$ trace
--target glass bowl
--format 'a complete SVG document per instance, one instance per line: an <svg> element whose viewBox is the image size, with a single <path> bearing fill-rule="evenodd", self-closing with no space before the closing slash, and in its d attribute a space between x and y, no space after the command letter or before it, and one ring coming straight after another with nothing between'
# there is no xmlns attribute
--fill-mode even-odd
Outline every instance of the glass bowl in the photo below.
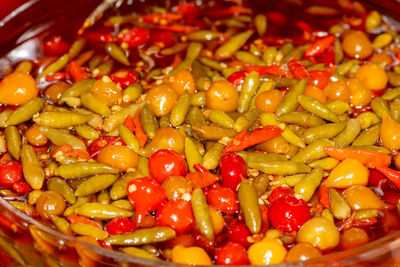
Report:
<svg viewBox="0 0 400 267"><path fill-rule="evenodd" d="M78 239L63 234L25 214L8 203L4 198L0 197L0 266L154 266L185 266L164 261L158 261L136 257L90 244ZM78 1L70 0L20 0L6 4L6 0L0 0L0 4L5 8L7 15L0 20L0 74L12 63L26 59L32 59L29 55L42 53L40 44L41 40L53 32L62 32L65 38L72 38L84 20L101 0L93 0ZM400 266L400 230L380 239L359 247L303 262L285 263L272 266L382 266ZM387 15L386 19L400 20L400 1L381 1L371 0L362 2L370 8L376 9ZM261 9L267 9L271 4L275 5L276 1L252 0L252 4ZM156 3L160 6L160 1L130 1L125 2L134 2L134 9L145 3L149 4ZM162 1L165 5L171 5L171 0ZM129 11L133 5L128 5L125 11Z"/></svg>

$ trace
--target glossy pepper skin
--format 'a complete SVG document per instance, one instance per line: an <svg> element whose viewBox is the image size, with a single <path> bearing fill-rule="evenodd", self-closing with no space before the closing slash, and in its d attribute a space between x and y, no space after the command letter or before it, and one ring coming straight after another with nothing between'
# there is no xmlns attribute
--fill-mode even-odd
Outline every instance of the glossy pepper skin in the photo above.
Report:
<svg viewBox="0 0 400 267"><path fill-rule="evenodd" d="M235 192L237 187L240 183L246 176L246 165L244 159L240 155L233 153L227 153L222 156L220 163L220 168L222 180L222 186L229 188Z"/></svg>
<svg viewBox="0 0 400 267"><path fill-rule="evenodd" d="M129 200L136 209L136 217L137 223L141 223L145 215L150 212L156 209L166 200L166 196L165 191L154 179L147 177L135 179L128 183L127 188L127 195Z"/></svg>
<svg viewBox="0 0 400 267"><path fill-rule="evenodd" d="M292 195L284 195L273 202L270 206L268 212L268 216L272 225L277 229L290 232L298 230L305 222L311 218L310 210L306 202L302 199L298 199Z"/></svg>
<svg viewBox="0 0 400 267"><path fill-rule="evenodd" d="M152 154L150 158L148 163L151 176L161 184L166 179L171 176L185 176L187 173L187 165L183 155L171 150L161 149Z"/></svg>

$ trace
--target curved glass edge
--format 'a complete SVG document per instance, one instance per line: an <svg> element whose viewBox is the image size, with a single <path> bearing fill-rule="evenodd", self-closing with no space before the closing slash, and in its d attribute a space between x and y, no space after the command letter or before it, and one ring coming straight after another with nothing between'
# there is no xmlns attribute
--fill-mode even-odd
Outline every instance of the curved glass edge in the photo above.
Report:
<svg viewBox="0 0 400 267"><path fill-rule="evenodd" d="M284 267L327 266L333 265L346 266L370 265L377 266L384 264L381 266L389 266L390 263L396 264L400 264L400 230L389 235L377 240L356 248L331 254L318 258L302 262L298 262L269 265L275 267ZM77 243L81 244L97 255L102 257L97 259L100 264L111 266L137 266L138 264L142 266L185 266L187 265L177 264L165 261L159 261L141 258L125 254L121 252L111 250L93 245L63 234L47 226L14 207L0 196L0 207L10 212L22 220L21 223L26 227L33 226L51 236L57 241L60 246L75 247Z"/></svg>
<svg viewBox="0 0 400 267"><path fill-rule="evenodd" d="M371 265L376 266L386 266L390 263L396 264L400 263L400 230L385 237L356 248L349 250L335 253L318 258L303 262L286 263L268 266L281 267L286 266L290 267L305 266L328 266L332 265L349 266ZM17 27L19 31L14 31L12 36L0 44L1 51L11 51L11 45L25 46L34 37L41 36L47 29L46 23L53 23L49 26L54 26L55 22L48 21L46 18L57 15L55 11L49 14L43 15L45 17L38 16L37 21L43 27L34 27L34 23L26 24L22 26L15 24L28 17L37 15L38 10L33 13L31 9L38 5L43 5L54 4L60 5L67 2L68 10L72 10L76 9L76 3L79 2L80 10L80 14L89 13L96 4L100 2L99 0L72 1L60 0L56 1L50 0L30 0L27 4L23 6L11 15L3 19L0 26L0 32L7 32L13 27ZM40 230L54 237L58 240L60 246L69 246L74 247L77 242L90 249L93 253L112 260L111 262L105 261L101 263L111 266L117 266L121 265L126 266L186 266L164 261L158 261L131 256L117 251L113 251L87 243L61 233L41 223L14 207L0 196L0 206L15 215L21 220L25 227L32 225L36 227ZM398 11L400 6L400 0L390 1L381 1L372 0L364 2L370 6L379 10L383 10L392 17L399 19L400 15ZM25 33L25 38L16 38L16 33ZM82 19L78 20L74 20L74 25L81 25ZM37 49L34 44L32 49ZM74 12L70 12L67 14L74 14ZM32 27L36 30L32 32ZM10 63L10 59L5 63ZM82 6L82 2L86 3Z"/></svg>

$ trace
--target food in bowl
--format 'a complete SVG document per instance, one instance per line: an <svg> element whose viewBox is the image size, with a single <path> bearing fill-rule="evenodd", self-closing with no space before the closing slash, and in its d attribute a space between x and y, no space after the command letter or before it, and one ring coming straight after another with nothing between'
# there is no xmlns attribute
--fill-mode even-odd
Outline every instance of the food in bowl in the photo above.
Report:
<svg viewBox="0 0 400 267"><path fill-rule="evenodd" d="M0 168L1 195L9 200L10 204L67 235L77 237L86 242L135 256L187 264L208 265L212 264L259 265L305 260L360 246L400 229L399 207L400 191L400 159L397 153L400 147L400 78L398 37L390 22L374 10L366 10L359 2L341 1L328 6L292 1L291 5L304 17L294 19L279 9L261 13L247 4L215 3L198 6L193 3L182 3L168 9L152 6L139 13L107 15L93 27L79 31L74 41L68 42L59 32L43 41L43 54L30 61L16 62L5 71L0 86L1 163Z"/></svg>

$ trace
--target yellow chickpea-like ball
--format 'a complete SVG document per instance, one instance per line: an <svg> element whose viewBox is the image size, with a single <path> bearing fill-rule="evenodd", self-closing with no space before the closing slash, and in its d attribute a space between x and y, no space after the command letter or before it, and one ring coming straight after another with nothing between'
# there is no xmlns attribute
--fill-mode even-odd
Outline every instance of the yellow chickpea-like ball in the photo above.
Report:
<svg viewBox="0 0 400 267"><path fill-rule="evenodd" d="M335 248L339 243L340 239L340 235L334 223L328 220L323 217L316 217L312 218L302 225L298 232L296 239L298 243L302 242L307 243L321 250L325 250Z"/></svg>
<svg viewBox="0 0 400 267"><path fill-rule="evenodd" d="M108 164L121 170L122 171L126 171L136 167L139 159L138 155L131 149L125 146L113 145L103 147L97 157L97 161L103 163Z"/></svg>
<svg viewBox="0 0 400 267"><path fill-rule="evenodd" d="M149 101L149 106L152 112L158 117L164 116L169 114L172 110L175 105L178 98L178 94L175 91L171 86L171 85L167 83L162 83L164 84L157 85L151 88L147 93L146 99Z"/></svg>
<svg viewBox="0 0 400 267"><path fill-rule="evenodd" d="M260 265L277 264L283 262L286 256L287 252L286 248L282 244L281 242L276 239L267 237L262 240L250 246L248 250L248 254L249 260L252 265Z"/></svg>
<svg viewBox="0 0 400 267"><path fill-rule="evenodd" d="M206 99L207 107L210 109L220 110L226 112L231 112L235 111L238 106L238 101L239 95L237 89L228 81L221 80L213 83L209 89L206 94Z"/></svg>
<svg viewBox="0 0 400 267"><path fill-rule="evenodd" d="M358 78L368 89L373 90L381 90L385 89L388 79L386 72L383 69L377 65L372 63L367 63L369 64L362 65L358 70L356 74L356 78Z"/></svg>

